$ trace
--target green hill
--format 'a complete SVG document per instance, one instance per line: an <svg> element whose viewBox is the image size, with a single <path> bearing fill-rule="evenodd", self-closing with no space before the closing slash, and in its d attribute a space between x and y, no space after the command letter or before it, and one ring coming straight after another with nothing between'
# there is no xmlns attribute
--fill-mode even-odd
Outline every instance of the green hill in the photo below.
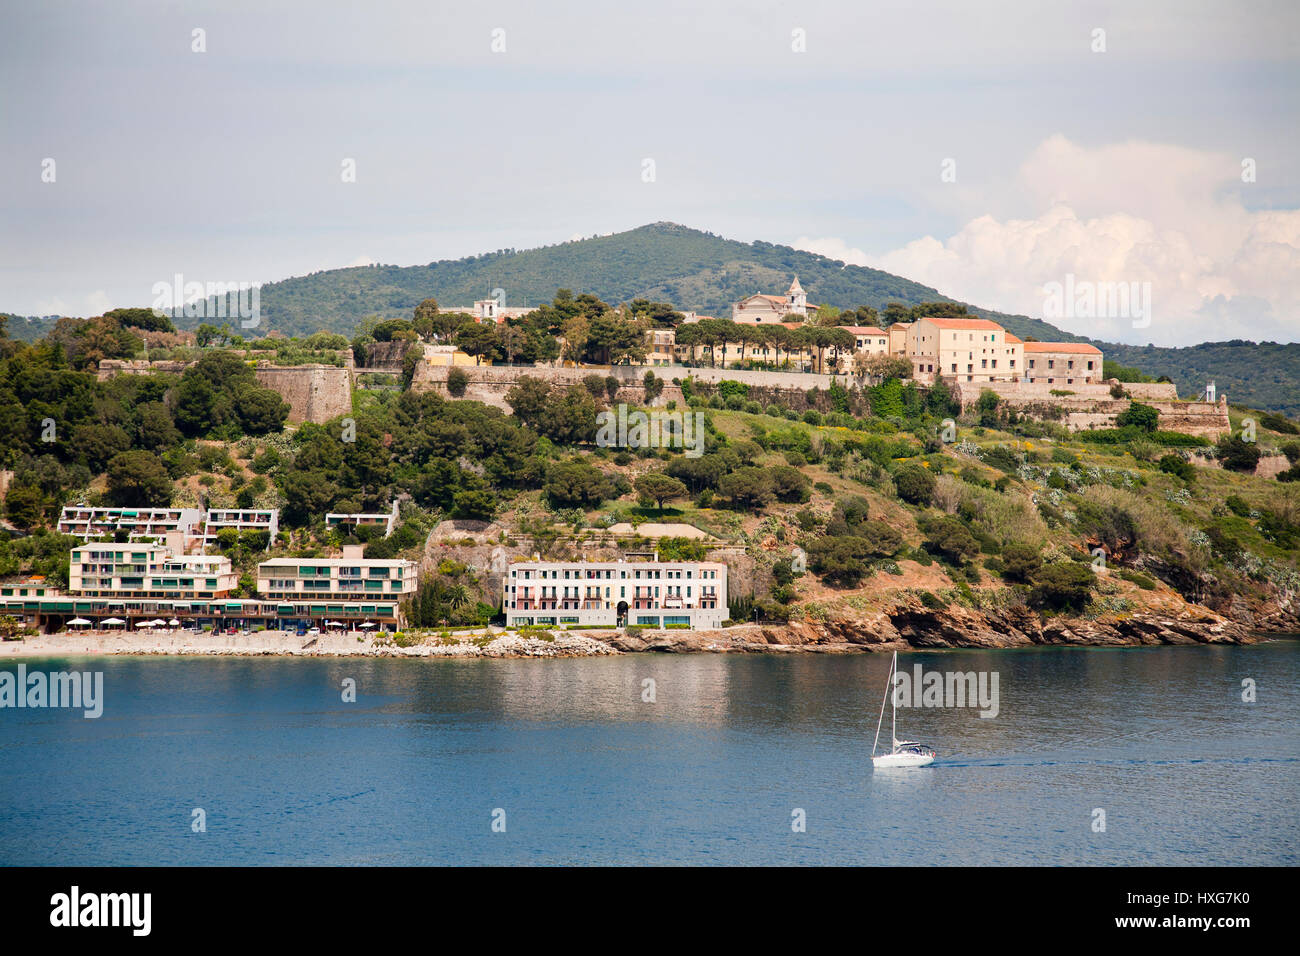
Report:
<svg viewBox="0 0 1300 956"><path fill-rule="evenodd" d="M578 240L525 251L509 250L409 267L383 265L323 271L262 286L261 308L266 327L294 336L325 330L349 334L365 316L408 317L420 300L432 296L444 307L466 306L503 288L507 306L549 303L559 287L591 293L612 304L639 298L670 302L680 309L727 317L735 299L757 292L783 292L796 273L812 301L846 307L864 304L880 307L893 300L910 306L926 301L954 301L932 288L879 270L847 265L822 256L764 242L744 243L670 223L657 223L609 236ZM1028 334L1060 334L1047 324L1026 318L1019 325ZM180 319L176 325L193 327L200 321Z"/></svg>

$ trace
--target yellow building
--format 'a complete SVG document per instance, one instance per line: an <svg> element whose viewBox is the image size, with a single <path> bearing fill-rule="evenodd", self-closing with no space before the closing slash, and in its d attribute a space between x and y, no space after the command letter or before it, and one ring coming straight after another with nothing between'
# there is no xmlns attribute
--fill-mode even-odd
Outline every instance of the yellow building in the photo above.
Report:
<svg viewBox="0 0 1300 956"><path fill-rule="evenodd" d="M930 316L916 320L907 333L907 356L912 359L919 380L933 382L935 375L952 378L959 382L984 382L1013 379L1017 373L1009 364L1016 357L1009 353L1005 330L999 324L983 319L961 319Z"/></svg>

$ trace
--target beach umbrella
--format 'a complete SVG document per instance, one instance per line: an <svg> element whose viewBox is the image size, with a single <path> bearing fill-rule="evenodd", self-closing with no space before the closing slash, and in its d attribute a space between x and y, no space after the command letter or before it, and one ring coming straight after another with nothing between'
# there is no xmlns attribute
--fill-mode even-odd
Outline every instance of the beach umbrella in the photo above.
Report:
<svg viewBox="0 0 1300 956"><path fill-rule="evenodd" d="M325 623L327 627L344 627L343 622L335 621L326 621Z"/></svg>
<svg viewBox="0 0 1300 956"><path fill-rule="evenodd" d="M84 626L89 625L93 622L83 618L74 618L67 623L71 626Z"/></svg>
<svg viewBox="0 0 1300 956"><path fill-rule="evenodd" d="M115 626L122 625L126 623L124 620L117 618L109 618L102 621L101 623L105 625Z"/></svg>
<svg viewBox="0 0 1300 956"><path fill-rule="evenodd" d="M179 626L180 622L178 619L172 618L167 622L170 626L174 627Z"/></svg>
<svg viewBox="0 0 1300 956"><path fill-rule="evenodd" d="M136 628L151 628L155 626L153 621L141 621L136 623Z"/></svg>
<svg viewBox="0 0 1300 956"><path fill-rule="evenodd" d="M165 626L167 622L162 619L155 619L150 622L153 626Z"/></svg>
<svg viewBox="0 0 1300 956"><path fill-rule="evenodd" d="M365 628L373 628L377 626L373 623L368 621L361 624L360 627Z"/></svg>

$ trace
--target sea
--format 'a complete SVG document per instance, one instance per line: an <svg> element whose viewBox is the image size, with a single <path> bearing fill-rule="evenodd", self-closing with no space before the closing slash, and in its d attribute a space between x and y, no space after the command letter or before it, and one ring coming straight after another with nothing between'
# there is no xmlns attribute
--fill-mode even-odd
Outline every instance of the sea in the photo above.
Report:
<svg viewBox="0 0 1300 956"><path fill-rule="evenodd" d="M939 759L924 769L874 770L871 757L890 671L890 655L637 655L575 659L467 659L156 657L25 659L26 672L102 672L102 715L88 718L82 708L0 707L0 864L113 865L1119 865L1295 865L1300 841L1300 641L1289 637L1255 645L915 652L898 655L898 671L942 687L897 709L897 736L933 746ZM983 681L988 707L955 692ZM890 709L885 706L880 745L890 746Z"/></svg>

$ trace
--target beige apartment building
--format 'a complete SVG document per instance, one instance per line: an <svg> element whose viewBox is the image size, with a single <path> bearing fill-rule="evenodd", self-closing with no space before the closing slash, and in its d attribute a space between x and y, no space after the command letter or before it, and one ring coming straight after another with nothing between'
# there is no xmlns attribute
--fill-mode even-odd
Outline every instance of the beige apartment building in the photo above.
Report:
<svg viewBox="0 0 1300 956"><path fill-rule="evenodd" d="M941 317L925 317L915 321L907 333L907 356L912 359L918 380L930 383L937 377L951 378L959 382L986 382L1015 379L1019 375L1021 362L1016 345L1007 341L1005 330L999 324L983 319L961 319Z"/></svg>

